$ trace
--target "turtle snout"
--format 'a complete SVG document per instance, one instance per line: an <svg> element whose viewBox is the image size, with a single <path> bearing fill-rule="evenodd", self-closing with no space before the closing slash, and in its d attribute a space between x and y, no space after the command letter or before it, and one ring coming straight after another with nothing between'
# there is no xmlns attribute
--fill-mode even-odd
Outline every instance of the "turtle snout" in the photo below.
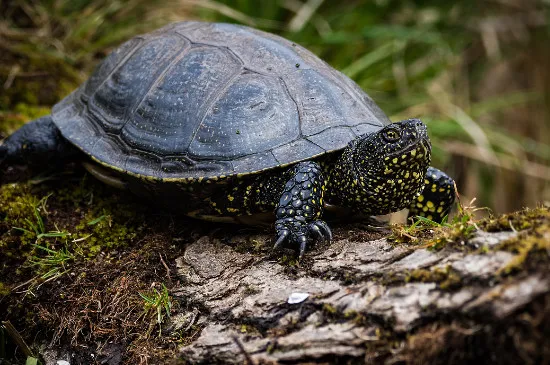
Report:
<svg viewBox="0 0 550 365"><path fill-rule="evenodd" d="M401 122L404 132L404 138L412 140L429 140L426 126L423 122L418 119L409 119Z"/></svg>

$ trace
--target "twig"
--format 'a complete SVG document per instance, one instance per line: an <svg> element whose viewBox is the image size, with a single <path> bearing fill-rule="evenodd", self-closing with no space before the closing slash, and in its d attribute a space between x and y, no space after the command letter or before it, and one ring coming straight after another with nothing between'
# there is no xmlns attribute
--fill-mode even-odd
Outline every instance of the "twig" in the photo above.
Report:
<svg viewBox="0 0 550 365"><path fill-rule="evenodd" d="M163 265L165 268L167 272L167 276L169 280L170 281L171 281L171 277L170 270L168 266L163 259L161 253L159 253L160 260Z"/></svg>
<svg viewBox="0 0 550 365"><path fill-rule="evenodd" d="M7 321L2 321L2 325L3 325L6 331L14 341L19 348L21 349L25 356L30 357L34 357L34 356L30 349L20 334L11 323L8 319Z"/></svg>

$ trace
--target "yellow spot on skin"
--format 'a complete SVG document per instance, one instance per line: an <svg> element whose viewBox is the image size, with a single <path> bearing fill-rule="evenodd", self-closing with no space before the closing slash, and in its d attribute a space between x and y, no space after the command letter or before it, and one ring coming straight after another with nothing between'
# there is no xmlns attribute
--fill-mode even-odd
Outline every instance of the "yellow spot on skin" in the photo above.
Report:
<svg viewBox="0 0 550 365"><path fill-rule="evenodd" d="M227 210L228 212L233 213L237 213L239 210L235 208L228 207Z"/></svg>
<svg viewBox="0 0 550 365"><path fill-rule="evenodd" d="M437 208L437 212L440 213L444 210L443 209L441 206Z"/></svg>
<svg viewBox="0 0 550 365"><path fill-rule="evenodd" d="M228 199L229 201L233 201L234 199L234 197L230 195L228 195Z"/></svg>
<svg viewBox="0 0 550 365"><path fill-rule="evenodd" d="M420 202L422 202L424 200L424 196L422 195L420 195L417 200Z"/></svg>
<svg viewBox="0 0 550 365"><path fill-rule="evenodd" d="M395 158L391 161L395 164L398 162L398 158Z"/></svg>
<svg viewBox="0 0 550 365"><path fill-rule="evenodd" d="M415 156L417 152L416 150L413 150L410 152L411 156Z"/></svg>
<svg viewBox="0 0 550 365"><path fill-rule="evenodd" d="M428 201L426 204L428 208L433 208L434 206L433 202L432 201Z"/></svg>
<svg viewBox="0 0 550 365"><path fill-rule="evenodd" d="M430 220L434 220L433 219L432 215L428 215L426 218Z"/></svg>

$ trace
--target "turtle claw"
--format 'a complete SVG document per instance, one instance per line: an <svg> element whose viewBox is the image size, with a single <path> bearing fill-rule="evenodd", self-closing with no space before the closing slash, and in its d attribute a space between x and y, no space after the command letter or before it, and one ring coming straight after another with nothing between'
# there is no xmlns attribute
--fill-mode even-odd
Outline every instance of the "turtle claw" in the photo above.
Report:
<svg viewBox="0 0 550 365"><path fill-rule="evenodd" d="M290 233L291 232L287 229L284 229L280 231L277 240L274 245L273 250L275 250L279 249L287 238Z"/></svg>
<svg viewBox="0 0 550 365"><path fill-rule="evenodd" d="M298 260L300 261L302 258L305 252L307 244L307 238L303 235L299 236L300 247L299 250L299 256Z"/></svg>
<svg viewBox="0 0 550 365"><path fill-rule="evenodd" d="M331 230L328 225L323 221L319 220L313 223L312 223L314 228L313 229L319 232L319 233L322 237L324 242L328 241L329 244L331 242L333 237L332 234Z"/></svg>
<svg viewBox="0 0 550 365"><path fill-rule="evenodd" d="M278 234L277 239L274 245L274 249L279 249L287 240L290 245L298 248L299 258L300 260L302 258L307 248L308 242L315 241L321 241L323 244L332 242L332 234L330 229L324 221L320 220L315 221L308 224L301 224L297 225L293 224L292 219L287 219L276 223L276 229Z"/></svg>
<svg viewBox="0 0 550 365"><path fill-rule="evenodd" d="M311 231L315 234L316 238L317 239L322 240L323 244L324 243L326 242L326 238L323 234L320 227L317 225L313 224L311 228Z"/></svg>
<svg viewBox="0 0 550 365"><path fill-rule="evenodd" d="M323 244L327 243L331 244L330 243L332 240L332 233L330 229L327 224L323 221L317 221L310 224L310 231L314 233L317 239L322 241Z"/></svg>

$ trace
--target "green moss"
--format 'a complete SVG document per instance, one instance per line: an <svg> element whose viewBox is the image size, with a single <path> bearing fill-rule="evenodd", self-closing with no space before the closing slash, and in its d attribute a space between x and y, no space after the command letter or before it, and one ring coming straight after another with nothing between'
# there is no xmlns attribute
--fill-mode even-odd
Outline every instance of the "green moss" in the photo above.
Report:
<svg viewBox="0 0 550 365"><path fill-rule="evenodd" d="M460 284L461 280L460 276L449 265L445 267L436 267L431 270L423 269L416 269L408 272L405 278L405 282L433 282L438 284L440 289L444 289L443 290L456 288Z"/></svg>
<svg viewBox="0 0 550 365"><path fill-rule="evenodd" d="M14 275L10 276L14 281L16 275L42 275L43 267L35 263L47 259L50 253L32 244L37 243L45 249L56 251L65 249L72 253L75 262L81 261L86 257L93 257L102 252L107 252L125 247L135 241L144 228L143 207L124 202L119 193L85 176L76 183L69 180L56 180L51 183L43 183L36 185L25 183L0 186L0 249L2 253L0 274L6 275L8 269Z"/></svg>
<svg viewBox="0 0 550 365"><path fill-rule="evenodd" d="M6 228L11 231L14 227L21 228L18 232L14 232L18 237L19 244L24 246L35 241L36 237L30 226L36 220L35 211L38 207L40 200L37 196L31 193L30 185L26 184L12 184L0 186L0 216L3 217L3 222ZM9 242L13 240L13 237L4 235L0 239L0 247L4 248L9 245Z"/></svg>
<svg viewBox="0 0 550 365"><path fill-rule="evenodd" d="M511 252L515 254L514 258L504 267L499 272L506 275L517 272L525 268L525 266L530 266L543 262L546 266L550 261L548 253L550 252L550 224L544 224L535 228L530 232L520 235L503 243L496 248Z"/></svg>
<svg viewBox="0 0 550 365"><path fill-rule="evenodd" d="M78 186L70 186L59 190L57 198L60 202L73 205L77 214L82 218L72 227L73 237L86 255L92 257L103 251L127 247L144 228L143 223L145 219L143 213L144 207L123 202L116 191L91 180L86 174Z"/></svg>
<svg viewBox="0 0 550 365"><path fill-rule="evenodd" d="M527 208L521 211L502 215L497 217L492 217L478 222L479 228L488 232L517 231L518 234L493 248L491 250L504 250L516 255L506 266L501 269L499 273L505 275L511 274L522 271L528 266L536 265L540 263L547 264L549 260L550 244L550 208L546 207L539 207L535 208Z"/></svg>
<svg viewBox="0 0 550 365"><path fill-rule="evenodd" d="M263 254L268 248L264 240L252 238L248 238L243 240L240 240L234 248L236 252L241 253Z"/></svg>
<svg viewBox="0 0 550 365"><path fill-rule="evenodd" d="M322 308L323 312L330 315L334 315L337 314L338 311L337 311L336 307L333 306L327 303L324 303Z"/></svg>
<svg viewBox="0 0 550 365"><path fill-rule="evenodd" d="M297 257L290 255L285 255L287 254L280 256L278 259L278 263L284 266L292 267L296 267L299 266L299 261Z"/></svg>
<svg viewBox="0 0 550 365"><path fill-rule="evenodd" d="M240 333L249 333L247 334L253 333L258 331L252 326L247 324L241 324L239 329Z"/></svg>
<svg viewBox="0 0 550 365"><path fill-rule="evenodd" d="M7 296L11 291L9 287L4 284L5 283L0 282L0 296Z"/></svg>
<svg viewBox="0 0 550 365"><path fill-rule="evenodd" d="M494 217L480 221L478 225L481 229L490 232L495 232L516 230L519 231L531 228L541 224L542 222L550 219L550 209L547 207L538 207L533 209L527 208L521 211L502 215L498 217Z"/></svg>
<svg viewBox="0 0 550 365"><path fill-rule="evenodd" d="M140 227L130 226L128 227L122 223L107 219L96 224L89 224L92 220L86 215L75 228L77 232L76 235L82 238L82 246L88 248L88 256L94 256L103 250L106 250L126 247L130 241L136 237Z"/></svg>

